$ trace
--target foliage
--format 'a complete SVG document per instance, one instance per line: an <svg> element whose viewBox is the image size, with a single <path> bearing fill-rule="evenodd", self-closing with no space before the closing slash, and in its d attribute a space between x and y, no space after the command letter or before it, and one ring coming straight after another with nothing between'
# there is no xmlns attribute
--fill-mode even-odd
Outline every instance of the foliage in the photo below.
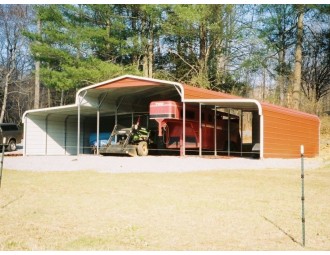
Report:
<svg viewBox="0 0 330 255"><path fill-rule="evenodd" d="M124 74L134 74L186 83L196 86L251 97L250 91L256 98L287 106L291 99L294 64L294 53L297 41L296 36L297 6L289 4L279 5L243 5L165 4L161 5L141 4L107 4L49 5L24 5L21 14L30 13L27 19L16 19L10 13L7 5L3 5L3 17L10 17L9 24L13 27L23 24L22 28L16 38L24 42L17 50L14 68L11 74L13 79L8 83L9 89L8 102L4 116L9 120L9 109L17 109L21 112L30 108L30 104L23 104L14 91L17 87L9 83L21 84L19 98L30 98L24 101L30 102L34 82L33 73L34 66L31 60L40 61L41 67L40 73L42 106L56 105L60 102L72 103L76 89L81 87ZM321 105L330 90L329 71L329 20L330 16L329 5L304 5L305 9L303 44L302 79L302 90L307 101L302 101L302 108L313 105L308 111L320 114ZM8 72L8 50L6 46L6 35L11 35L3 30L6 19L1 19L0 26L2 30L0 47L1 53L0 74L2 82ZM39 35L36 24L39 18L41 22L41 30ZM3 86L0 91L0 96L6 94Z"/></svg>
<svg viewBox="0 0 330 255"><path fill-rule="evenodd" d="M325 116L321 117L321 124L320 133L323 135L327 135L330 139L330 116L328 115L329 116Z"/></svg>

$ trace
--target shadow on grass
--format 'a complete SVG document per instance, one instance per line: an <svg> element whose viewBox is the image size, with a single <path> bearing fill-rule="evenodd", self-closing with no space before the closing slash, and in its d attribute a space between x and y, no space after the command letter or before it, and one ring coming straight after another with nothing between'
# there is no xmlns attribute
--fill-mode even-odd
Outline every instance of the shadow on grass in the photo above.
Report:
<svg viewBox="0 0 330 255"><path fill-rule="evenodd" d="M284 234L288 237L295 243L299 244L299 245L303 246L303 244L299 242L293 237L284 230L269 219L266 217L261 215L266 221L270 223L274 226Z"/></svg>

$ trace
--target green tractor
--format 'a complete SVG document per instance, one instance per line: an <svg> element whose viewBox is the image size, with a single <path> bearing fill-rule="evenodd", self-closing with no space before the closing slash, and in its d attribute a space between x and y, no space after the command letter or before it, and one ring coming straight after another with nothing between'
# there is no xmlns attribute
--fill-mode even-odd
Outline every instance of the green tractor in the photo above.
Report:
<svg viewBox="0 0 330 255"><path fill-rule="evenodd" d="M149 151L148 148L150 141L149 137L151 133L147 129L139 126L139 120L138 123L131 126L131 128L126 128L119 125L115 125L113 130L108 140L108 143L104 146L100 147L99 151L101 155L118 155L141 156L147 156Z"/></svg>

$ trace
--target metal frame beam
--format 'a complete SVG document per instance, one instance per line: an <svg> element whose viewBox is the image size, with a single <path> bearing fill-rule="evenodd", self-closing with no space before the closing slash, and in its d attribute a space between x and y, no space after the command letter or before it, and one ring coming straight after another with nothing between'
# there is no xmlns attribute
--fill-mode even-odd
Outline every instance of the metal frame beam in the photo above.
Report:
<svg viewBox="0 0 330 255"><path fill-rule="evenodd" d="M234 108L243 110L246 109L247 105L249 105L253 106L257 109L260 120L259 130L260 132L260 159L264 158L264 119L262 107L259 101L258 101L254 99L243 99L245 98L239 99L184 99L183 97L182 102L187 103L196 103L212 105L216 105L219 107L228 108L232 108L233 105L238 106ZM249 110L250 112L250 107Z"/></svg>
<svg viewBox="0 0 330 255"><path fill-rule="evenodd" d="M78 115L77 132L77 156L79 156L80 152L80 135L81 115L80 117L81 111L81 103L84 98L87 94L87 90L85 90L84 93L80 99L79 94L77 95L78 99Z"/></svg>

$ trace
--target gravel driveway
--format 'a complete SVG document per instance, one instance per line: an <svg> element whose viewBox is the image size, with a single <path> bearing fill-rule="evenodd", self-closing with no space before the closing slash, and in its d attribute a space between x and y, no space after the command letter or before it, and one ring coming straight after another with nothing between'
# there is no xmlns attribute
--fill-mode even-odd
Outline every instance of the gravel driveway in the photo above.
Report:
<svg viewBox="0 0 330 255"><path fill-rule="evenodd" d="M196 156L188 156L184 157L172 156L158 156L136 157L124 157L88 155L81 155L79 156L6 156L4 159L4 168L14 170L41 171L68 171L91 170L102 172L120 173L137 172L178 172L201 171L213 170L252 169L258 170L267 169L295 169L300 170L301 159L264 159L260 160L256 159L238 158L203 158ZM322 160L316 158L312 159L305 159L305 169L314 169L322 166Z"/></svg>

